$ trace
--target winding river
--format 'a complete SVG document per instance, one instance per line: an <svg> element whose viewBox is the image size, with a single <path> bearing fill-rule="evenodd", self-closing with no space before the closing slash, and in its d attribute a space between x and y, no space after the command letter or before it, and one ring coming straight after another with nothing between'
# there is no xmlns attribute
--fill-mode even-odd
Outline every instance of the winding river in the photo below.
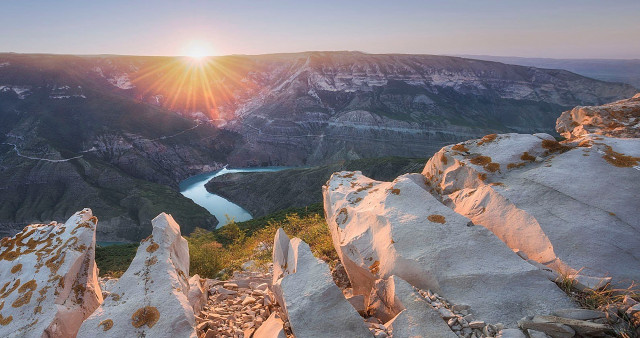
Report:
<svg viewBox="0 0 640 338"><path fill-rule="evenodd" d="M220 170L193 176L179 183L179 187L182 195L193 200L197 204L205 208L219 220L218 228L229 223L229 219L238 222L246 221L252 219L251 214L243 208L216 194L209 193L205 188L205 184L214 177L220 176L231 173L248 172L268 172L277 171L291 168L289 167L262 167L258 168L252 168L230 169L225 168Z"/></svg>

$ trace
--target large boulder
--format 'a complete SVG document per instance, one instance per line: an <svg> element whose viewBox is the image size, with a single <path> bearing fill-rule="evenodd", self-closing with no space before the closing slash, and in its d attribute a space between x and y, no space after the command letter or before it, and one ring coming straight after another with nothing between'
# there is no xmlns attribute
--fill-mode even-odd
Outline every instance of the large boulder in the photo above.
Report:
<svg viewBox="0 0 640 338"><path fill-rule="evenodd" d="M102 302L102 296L97 278L97 269L94 261L97 218L93 217L91 209L84 209L70 217L66 223L34 224L26 227L12 238L3 238L0 243L0 337L74 337L83 320L89 316Z"/></svg>
<svg viewBox="0 0 640 338"><path fill-rule="evenodd" d="M368 296L376 280L396 275L419 289L429 289L438 293L454 304L468 305L475 317L488 322L500 322L514 327L519 319L528 314L546 314L554 310L573 305L566 295L537 268L521 259L491 232L480 226L473 226L470 220L447 207L429 193L424 176L417 174L406 174L391 182L381 182L372 180L357 172L342 172L334 174L324 187L325 209L327 221L335 247L352 283L354 293Z"/></svg>
<svg viewBox="0 0 640 338"><path fill-rule="evenodd" d="M190 289L188 277L189 269L189 254L187 242L181 235L179 226L170 215L163 213L152 220L153 228L152 235L142 241L130 266L116 284L111 288L111 292L104 302L81 326L78 337L123 337L144 336L157 338L164 337L196 337L194 310L188 299Z"/></svg>
<svg viewBox="0 0 640 338"><path fill-rule="evenodd" d="M273 255L274 260L273 275L275 280L273 287L276 298L288 319L295 337L326 337L328 332L333 337L373 337L363 319L345 298L340 290L333 282L329 266L318 258L314 257L309 246L298 238L289 239L282 229L278 229L274 242Z"/></svg>
<svg viewBox="0 0 640 338"><path fill-rule="evenodd" d="M637 207L640 200L640 173L638 165L640 158L640 139L611 138L606 136L586 135L562 145L546 134L527 135L504 133L445 147L430 159L423 172L433 192L446 204L475 223L489 229L515 251L520 251L528 258L590 287L601 287L612 278L616 284L628 284L633 280L640 280L640 251L636 250L640 237L640 219Z"/></svg>

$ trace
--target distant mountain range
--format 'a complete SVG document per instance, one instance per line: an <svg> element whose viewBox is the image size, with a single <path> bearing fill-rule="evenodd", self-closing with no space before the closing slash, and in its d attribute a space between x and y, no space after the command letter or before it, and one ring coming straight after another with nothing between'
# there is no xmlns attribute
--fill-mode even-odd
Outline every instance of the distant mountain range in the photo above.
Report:
<svg viewBox="0 0 640 338"><path fill-rule="evenodd" d="M500 62L509 64L552 69L564 69L585 76L605 81L626 83L632 85L636 88L640 88L640 59L563 59L541 58L509 57L478 55L459 55L462 57L483 60Z"/></svg>
<svg viewBox="0 0 640 338"><path fill-rule="evenodd" d="M216 57L203 64L175 57L42 55L0 54L0 233L12 234L29 222L62 220L83 207L93 208L100 219L99 240L137 240L147 236L151 229L149 219L160 211L171 212L187 234L196 226L211 228L218 222L204 209L178 194L178 182L186 177L228 164L238 167L257 165L317 165L341 160L387 156L429 157L443 145L496 132L552 132L559 113L577 105L595 105L633 96L637 90L633 86L596 80L562 70L549 70L453 57L420 55L373 55L354 52L310 52L306 53Z"/></svg>

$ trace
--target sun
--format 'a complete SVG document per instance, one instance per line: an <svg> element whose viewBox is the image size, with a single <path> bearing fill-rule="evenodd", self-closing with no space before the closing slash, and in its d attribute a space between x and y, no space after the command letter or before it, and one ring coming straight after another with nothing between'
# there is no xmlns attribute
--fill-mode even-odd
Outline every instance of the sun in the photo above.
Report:
<svg viewBox="0 0 640 338"><path fill-rule="evenodd" d="M198 62L202 61L213 54L213 50L210 43L206 41L200 40L193 40L188 43L184 49L184 55L190 59Z"/></svg>

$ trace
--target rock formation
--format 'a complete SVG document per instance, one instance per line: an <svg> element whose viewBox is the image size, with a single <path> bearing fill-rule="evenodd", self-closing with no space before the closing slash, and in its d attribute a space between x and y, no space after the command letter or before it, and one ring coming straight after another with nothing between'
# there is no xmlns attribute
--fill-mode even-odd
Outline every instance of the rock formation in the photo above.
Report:
<svg viewBox="0 0 640 338"><path fill-rule="evenodd" d="M612 277L615 284L622 283L628 286L631 280L640 280L640 253L631 249L640 244L640 222L636 205L640 198L640 172L637 168L640 157L640 138L616 138L590 134L571 139L562 145L546 134L525 135L505 134L488 136L480 140L473 140L444 148L430 159L423 172L434 194L458 213L469 217L474 223L488 228L511 248L522 253L522 257L544 265L560 274L574 278L580 283L590 288L604 286ZM604 110L609 111L615 106L607 105ZM597 111L599 107L590 107L590 111Z"/></svg>
<svg viewBox="0 0 640 338"><path fill-rule="evenodd" d="M627 287L640 279L640 254L636 249L640 239L640 223L637 208L640 197L640 141L639 136L640 94L631 99L596 107L580 107L562 114L556 128L568 139L560 143L548 134L496 134L444 147L429 160L421 175L406 174L391 182L374 181L357 172L336 172L323 188L326 217L336 250L353 286L353 292L364 296L369 313L385 323L395 335L398 331L389 319L399 313L395 294L398 285L414 286L457 334L467 337L472 335L522 337L519 327L532 336L590 336L604 334L625 313L631 319L635 301L627 295L624 305L616 305L608 312L579 310L553 282L568 281L579 290L604 288L609 285ZM440 301L436 292L447 299Z"/></svg>
<svg viewBox="0 0 640 338"><path fill-rule="evenodd" d="M563 112L556 122L556 130L565 138L570 139L592 134L623 138L640 138L640 93L631 98L599 106L576 107L571 110Z"/></svg>
<svg viewBox="0 0 640 338"><path fill-rule="evenodd" d="M391 182L374 181L363 176L358 172L341 172L333 175L325 187L325 205L328 225L337 251L353 285L354 293L368 296L376 281L396 275L419 289L428 289L442 295L454 304L470 306L472 313L479 319L493 323L499 322L514 326L517 320L530 313L546 314L550 311L572 305L564 293L535 267L523 261L486 228L473 225L467 218L458 214L441 203L429 193L424 177L419 174L406 174Z"/></svg>
<svg viewBox="0 0 640 338"><path fill-rule="evenodd" d="M110 294L103 303L81 326L78 337L127 337L136 336L159 337L196 337L194 309L189 301L190 287L188 276L189 268L189 252L186 240L181 237L180 228L170 215L163 213L152 220L153 234L141 242L136 255L129 268L111 289Z"/></svg>
<svg viewBox="0 0 640 338"><path fill-rule="evenodd" d="M282 229L278 229L274 240L273 257L274 263L273 267L274 291L277 300L288 319L293 333L297 337L326 337L328 333L333 337L372 337L362 318L345 298L339 288L334 284L328 265L314 256L308 245L297 238L289 239Z"/></svg>
<svg viewBox="0 0 640 338"><path fill-rule="evenodd" d="M0 337L74 337L83 320L91 314L103 300L97 278L97 269L94 261L95 247L95 236L97 221L90 209L84 209L70 217L66 223L37 224L29 225L12 238L3 238L0 243Z"/></svg>

